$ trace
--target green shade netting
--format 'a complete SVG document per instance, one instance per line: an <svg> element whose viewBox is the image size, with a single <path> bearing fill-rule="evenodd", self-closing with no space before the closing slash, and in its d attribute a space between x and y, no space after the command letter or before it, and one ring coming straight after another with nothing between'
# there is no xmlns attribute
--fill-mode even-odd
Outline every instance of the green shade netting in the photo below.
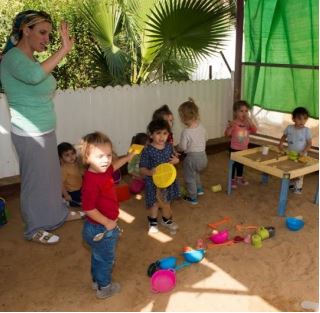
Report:
<svg viewBox="0 0 320 313"><path fill-rule="evenodd" d="M318 0L245 0L244 25L245 49L245 62L297 65L318 66L319 43L318 38ZM269 110L291 113L295 107L302 106L308 109L311 117L319 118L319 93L318 89L319 79L317 69L309 69L243 65L243 83L242 98L246 100L252 105L256 105Z"/></svg>

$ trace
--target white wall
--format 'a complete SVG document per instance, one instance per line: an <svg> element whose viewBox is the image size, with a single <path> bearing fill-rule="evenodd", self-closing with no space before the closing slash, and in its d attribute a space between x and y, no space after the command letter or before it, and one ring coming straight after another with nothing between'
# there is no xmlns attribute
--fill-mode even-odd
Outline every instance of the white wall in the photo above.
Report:
<svg viewBox="0 0 320 313"><path fill-rule="evenodd" d="M232 79L222 80L190 81L182 83L168 83L145 86L138 86L110 87L104 88L57 91L54 100L57 117L57 142L66 141L77 144L82 136L90 132L97 130L104 132L112 139L116 152L121 155L126 153L133 135L138 132L145 132L154 110L164 104L168 104L175 116L174 133L175 142L178 141L182 125L180 123L177 111L178 106L191 95L200 108L201 120L207 130L210 139L223 136L226 121L232 117ZM17 159L10 137L10 129L9 114L5 96L1 93L0 98L0 178L18 175L19 171Z"/></svg>

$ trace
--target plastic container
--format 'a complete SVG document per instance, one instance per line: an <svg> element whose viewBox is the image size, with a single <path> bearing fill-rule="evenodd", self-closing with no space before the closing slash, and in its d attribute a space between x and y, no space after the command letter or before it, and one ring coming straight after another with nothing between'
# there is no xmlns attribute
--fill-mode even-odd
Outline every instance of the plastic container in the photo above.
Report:
<svg viewBox="0 0 320 313"><path fill-rule="evenodd" d="M262 155L268 155L269 149L269 147L267 146L263 146L262 149Z"/></svg>
<svg viewBox="0 0 320 313"><path fill-rule="evenodd" d="M129 184L129 191L133 194L138 194L142 192L145 186L145 183L143 179L132 179L130 183Z"/></svg>
<svg viewBox="0 0 320 313"><path fill-rule="evenodd" d="M174 257L166 257L168 258L164 258L160 260L159 261L159 267L162 269L167 269L171 268L174 269L176 265L177 259Z"/></svg>
<svg viewBox="0 0 320 313"><path fill-rule="evenodd" d="M211 188L211 189L213 192L217 192L222 191L222 187L221 184L217 184L219 185L213 185Z"/></svg>
<svg viewBox="0 0 320 313"><path fill-rule="evenodd" d="M286 225L289 230L293 231L297 231L303 228L304 226L304 222L303 220L292 217L287 217L286 220Z"/></svg>
<svg viewBox="0 0 320 313"><path fill-rule="evenodd" d="M117 198L119 202L125 201L130 199L130 197L129 186L126 184L119 184L121 185L116 185L115 187Z"/></svg>
<svg viewBox="0 0 320 313"><path fill-rule="evenodd" d="M171 269L159 269L161 270L157 271L152 275L151 280L151 288L152 292L157 293L163 293L171 291L175 286L176 284L176 277L175 270Z"/></svg>
<svg viewBox="0 0 320 313"><path fill-rule="evenodd" d="M205 251L204 249L197 249L199 250L195 250L184 252L183 255L186 261L192 263L196 263L200 262L203 258L204 257Z"/></svg>
<svg viewBox="0 0 320 313"><path fill-rule="evenodd" d="M175 180L177 174L176 169L172 164L168 163L163 163L159 165L156 168L155 174L153 176L152 175L154 184L159 188L166 188L170 186Z"/></svg>
<svg viewBox="0 0 320 313"><path fill-rule="evenodd" d="M212 242L216 244L220 244L226 242L228 240L229 234L227 230L222 230L224 231L221 231L216 234L211 235L209 238Z"/></svg>

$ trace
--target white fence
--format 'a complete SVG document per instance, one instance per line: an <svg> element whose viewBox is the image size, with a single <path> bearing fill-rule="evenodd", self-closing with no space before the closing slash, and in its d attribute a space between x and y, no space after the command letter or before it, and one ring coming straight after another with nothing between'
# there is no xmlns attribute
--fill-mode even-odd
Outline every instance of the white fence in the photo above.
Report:
<svg viewBox="0 0 320 313"><path fill-rule="evenodd" d="M191 95L200 108L201 121L207 130L209 139L216 138L223 136L226 121L232 117L232 100L233 90L231 78L223 80L191 81L180 83L168 83L146 86L128 86L111 88L81 89L77 90L57 91L54 100L57 117L57 136L58 142L65 141L77 144L82 136L90 132L97 130L104 132L112 139L116 152L121 155L126 153L130 144L132 136L138 132L145 132L154 110L164 104L168 104L175 117L175 123L173 129L175 141L178 141L182 126L179 120L177 107ZM0 94L0 178L18 175L19 169L16 155L11 142L10 131L9 112L5 97Z"/></svg>

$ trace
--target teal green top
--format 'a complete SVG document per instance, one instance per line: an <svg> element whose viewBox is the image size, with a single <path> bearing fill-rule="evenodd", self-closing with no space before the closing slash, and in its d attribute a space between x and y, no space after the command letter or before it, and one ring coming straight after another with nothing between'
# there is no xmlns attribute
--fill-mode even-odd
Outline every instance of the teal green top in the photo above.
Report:
<svg viewBox="0 0 320 313"><path fill-rule="evenodd" d="M56 87L56 79L50 74L46 74L42 68L39 62L30 60L19 48L14 47L5 54L0 65L0 79L9 104L12 125L26 133L43 133L55 129L56 121L56 116L54 110L54 105L52 100Z"/></svg>

